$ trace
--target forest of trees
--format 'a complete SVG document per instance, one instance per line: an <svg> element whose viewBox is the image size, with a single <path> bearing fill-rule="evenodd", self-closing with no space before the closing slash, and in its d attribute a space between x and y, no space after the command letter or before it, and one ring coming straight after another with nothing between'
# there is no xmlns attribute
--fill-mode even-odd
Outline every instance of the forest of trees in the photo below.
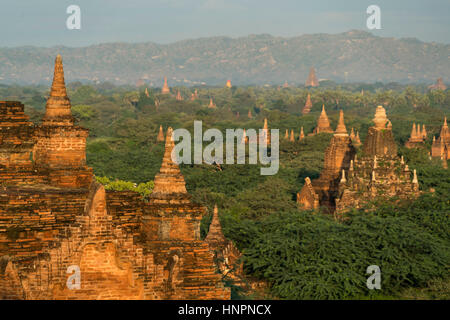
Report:
<svg viewBox="0 0 450 320"><path fill-rule="evenodd" d="M72 112L82 126L90 129L87 147L87 163L92 167L97 178L108 189L137 191L145 198L151 193L154 177L160 167L165 145L155 140L160 126L193 130L193 120L203 120L203 128L216 128L224 132L226 128L262 128L264 118L268 118L269 128L278 128L282 137L286 129L293 129L297 139L302 125L306 134L313 131L323 103L326 108L332 127L336 127L339 109L344 109L346 128L358 130L363 142L377 106L383 104L392 123L394 136L409 167L417 170L422 195L416 201L396 204L383 201L375 211L352 210L342 222L324 213L298 210L294 197L301 188L305 177L317 178L323 166L323 153L332 135L323 134L307 137L301 142L280 141L280 170L275 176L261 176L259 165L181 165L187 188L195 201L208 207L210 211L217 203L224 233L242 251L245 270L249 277L266 281L270 288L269 296L284 299L450 298L449 268L450 264L450 174L440 160L430 160L428 155L433 135L438 136L445 115L450 115L450 91L428 91L424 86L404 86L397 84L345 84L321 83L321 87L313 89L298 87L281 88L277 87L198 87L198 100L190 101L194 88L183 87L171 88L173 95L160 95L158 89L148 89L149 97L144 93L145 87L117 87L107 83L95 85L72 83L67 86L72 105ZM23 102L32 121L38 122L43 117L48 87L0 86L1 100L18 100ZM413 122L427 125L428 138L424 148L411 150L403 147L410 134ZM366 285L366 267L373 264L379 265L382 271L382 290L367 290ZM309 92L313 103L312 113L305 115L300 114ZM211 218L210 214L202 220L201 232L205 237ZM214 99L217 109L207 108L210 97ZM178 89L184 101L174 99Z"/></svg>

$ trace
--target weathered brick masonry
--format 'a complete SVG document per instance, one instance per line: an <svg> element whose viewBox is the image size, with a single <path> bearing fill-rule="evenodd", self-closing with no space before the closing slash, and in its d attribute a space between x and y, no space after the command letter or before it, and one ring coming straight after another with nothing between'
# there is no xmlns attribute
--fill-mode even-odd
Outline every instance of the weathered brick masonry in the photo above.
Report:
<svg viewBox="0 0 450 320"><path fill-rule="evenodd" d="M206 208L192 203L184 185L184 179L176 164L169 158L173 147L172 134L169 128L166 140L166 152L160 172L155 179L155 190L148 204L135 192L106 192L103 186L94 181L91 168L86 166L85 146L88 131L75 125L70 110L70 102L65 90L62 60L58 55L55 64L55 74L42 125L34 126L23 112L24 108L20 102L0 101L0 299L230 299L230 290L223 285L219 271L213 260L214 254L208 243L200 239L200 220L206 212ZM66 283L70 275L66 272L71 265L79 267L81 278L81 288L70 290Z"/></svg>

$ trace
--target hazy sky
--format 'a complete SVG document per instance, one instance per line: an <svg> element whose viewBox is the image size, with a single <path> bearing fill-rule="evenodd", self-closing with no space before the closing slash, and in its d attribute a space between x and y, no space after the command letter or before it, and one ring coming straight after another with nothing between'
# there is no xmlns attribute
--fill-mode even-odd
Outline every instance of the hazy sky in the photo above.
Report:
<svg viewBox="0 0 450 320"><path fill-rule="evenodd" d="M395 37L414 37L424 41L432 41L450 43L450 0L312 0L308 1L300 0L38 0L0 0L1 17L0 22L0 47L29 45L46 46L62 45L69 46L82 46L107 42L147 42L168 43L180 40L212 36L229 36L234 37L265 33L277 36L294 36L313 33L337 33L355 29L366 30L367 6L374 4L381 8L381 30L372 30L375 35ZM66 9L71 3L81 7L81 30L67 30L66 25L67 14Z"/></svg>

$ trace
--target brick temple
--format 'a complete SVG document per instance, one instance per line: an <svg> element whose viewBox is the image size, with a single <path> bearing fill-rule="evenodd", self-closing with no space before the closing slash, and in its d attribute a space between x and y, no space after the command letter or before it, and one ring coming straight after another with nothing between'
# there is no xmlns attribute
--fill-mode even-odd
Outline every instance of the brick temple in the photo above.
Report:
<svg viewBox="0 0 450 320"><path fill-rule="evenodd" d="M360 208L369 204L372 200L387 198L396 199L415 198L419 193L419 185L415 169L412 173L402 158L398 157L396 144L392 132L392 124L387 118L385 110L382 106L378 106L373 121L375 125L369 128L367 136L362 148L362 157L358 159L355 146L347 132L344 122L343 114L341 110L338 126L325 152L324 161L324 167L319 178L313 181L306 177L304 187L297 195L297 201L300 206L306 209L316 209L322 206L330 212L341 213L352 208Z"/></svg>
<svg viewBox="0 0 450 320"><path fill-rule="evenodd" d="M144 202L138 193L127 191L108 191L93 178L92 169L86 166L85 146L88 130L75 125L65 87L62 59L57 55L53 82L42 124L35 127L24 113L24 106L20 102L0 101L0 179L2 186L0 193L0 299L230 299L230 289L223 286L221 270L225 268L214 261L218 254L229 261L235 261L239 253L224 237L218 246L200 239L200 221L208 209L192 202L186 190L184 179L177 165L170 157L174 145L171 127L167 130L164 156L160 171L155 178L155 188L148 202ZM80 287L74 290L67 283L75 266L80 272ZM211 230L218 229L216 219Z"/></svg>
<svg viewBox="0 0 450 320"><path fill-rule="evenodd" d="M313 131L313 136L314 134L323 133L333 133L334 131L331 127L330 122L327 115L325 110L325 106L323 104L322 109L322 110L317 122L317 126L315 127Z"/></svg>
<svg viewBox="0 0 450 320"><path fill-rule="evenodd" d="M406 140L405 147L406 147L410 149L412 148L416 148L423 147L425 141L427 137L427 134L425 125L422 125L422 130L420 124L416 125L417 124L413 123L411 134L407 142Z"/></svg>
<svg viewBox="0 0 450 320"><path fill-rule="evenodd" d="M308 93L307 98L307 99L304 106L302 110L302 114L308 114L311 110L311 109L313 106L311 99L311 97L310 93Z"/></svg>
<svg viewBox="0 0 450 320"><path fill-rule="evenodd" d="M310 70L308 77L305 83L305 86L308 87L318 87L319 85L319 83L316 76L315 69L314 67L311 67Z"/></svg>

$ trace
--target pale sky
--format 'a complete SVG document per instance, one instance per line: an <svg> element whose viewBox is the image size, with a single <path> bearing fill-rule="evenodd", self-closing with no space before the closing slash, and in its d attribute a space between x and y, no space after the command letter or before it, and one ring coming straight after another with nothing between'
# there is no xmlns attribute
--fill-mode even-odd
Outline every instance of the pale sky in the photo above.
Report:
<svg viewBox="0 0 450 320"><path fill-rule="evenodd" d="M450 9L450 0L290 0L38 0L0 0L1 17L0 22L0 47L32 45L48 47L58 45L77 47L108 42L144 42L169 43L181 40L214 36L228 36L235 37L265 33L277 36L295 36L314 33L338 33L356 29L370 31L366 28L367 10L368 5L378 5L381 9L381 30L371 30L374 35L401 38L417 38L421 41L450 43L450 20L448 16ZM73 4L81 7L81 30L67 30L66 25L67 14L66 8Z"/></svg>

